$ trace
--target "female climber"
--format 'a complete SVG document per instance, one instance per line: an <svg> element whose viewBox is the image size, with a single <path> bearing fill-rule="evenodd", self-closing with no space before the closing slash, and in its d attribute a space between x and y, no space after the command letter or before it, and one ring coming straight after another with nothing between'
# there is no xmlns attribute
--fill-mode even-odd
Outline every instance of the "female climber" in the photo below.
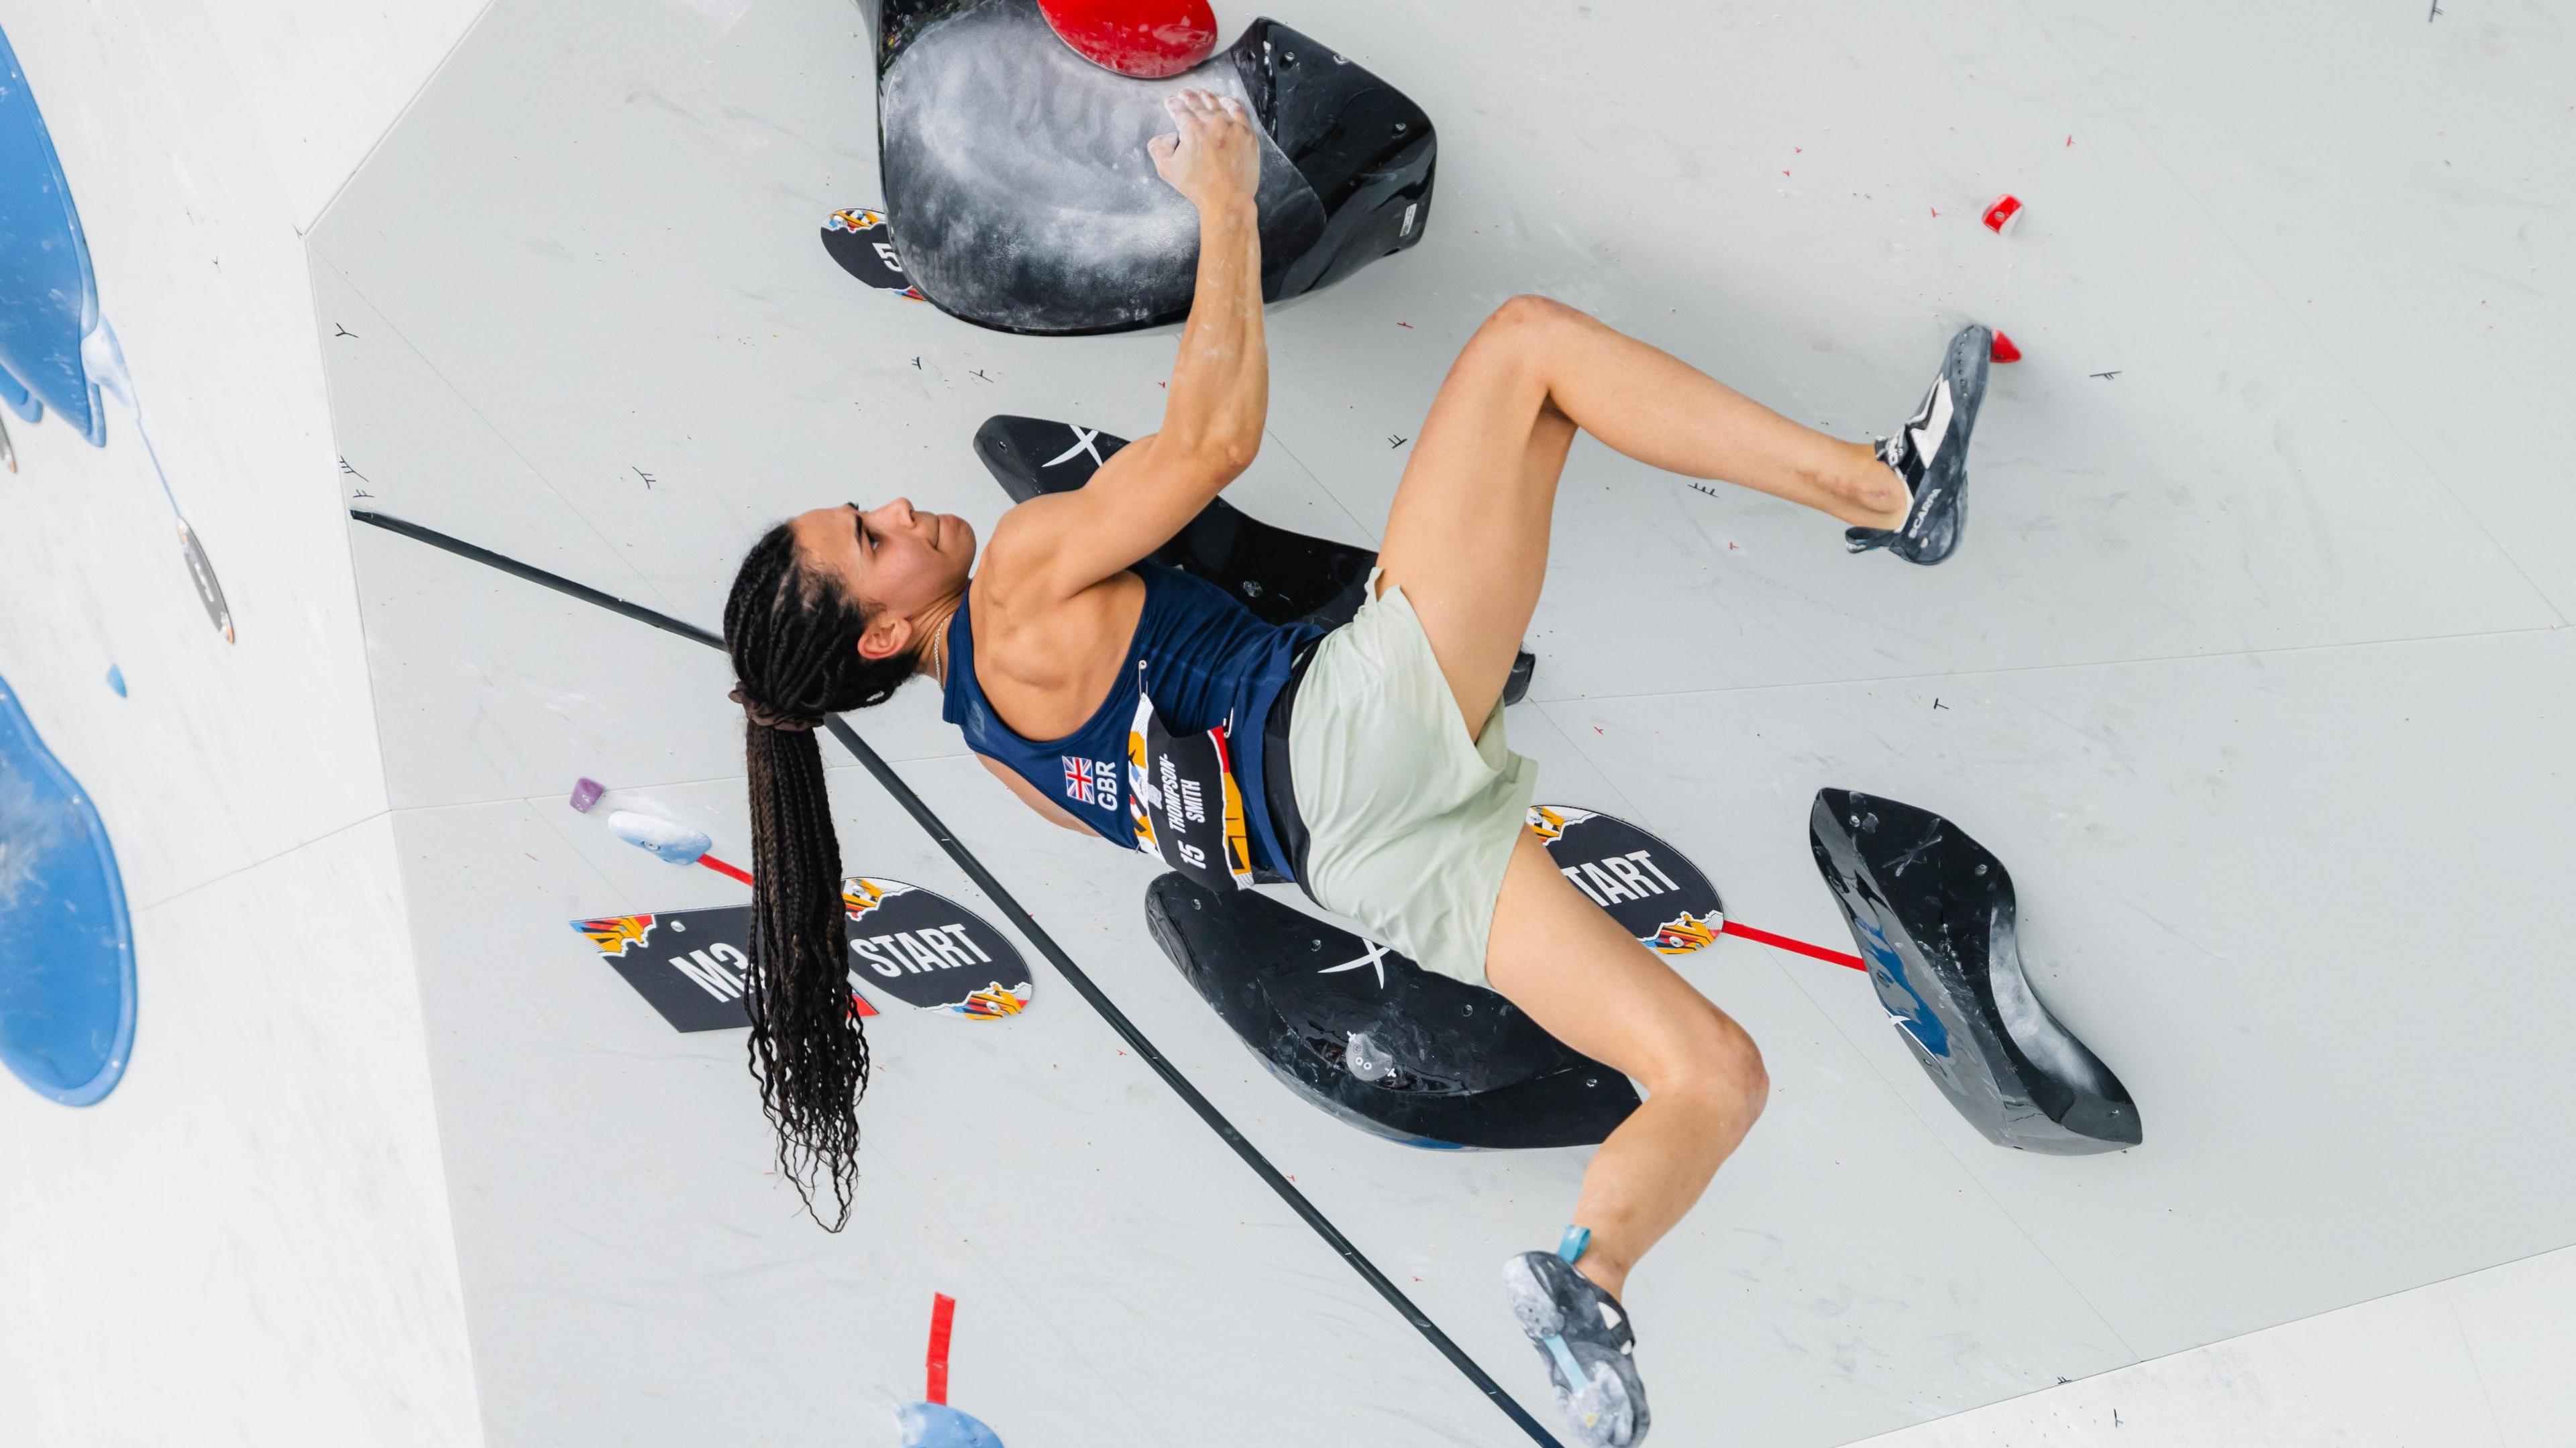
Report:
<svg viewBox="0 0 2576 1448"><path fill-rule="evenodd" d="M1562 1246L1505 1264L1509 1301L1545 1360L1567 1420L1586 1445L1636 1444L1650 1421L1620 1293L1629 1270L1690 1208L1763 1109L1768 1081L1747 1033L1559 874L1525 820L1536 768L1506 747L1502 691L1540 593L1559 478L1577 430L1657 468L1781 496L1845 522L1849 546L1935 564L1958 542L1967 450L1984 383L1990 334L1971 326L1955 338L1922 409L1889 440L1841 442L1780 417L1668 355L1557 302L1514 297L1486 319L1447 373L1404 470L1365 602L1345 626L1267 625L1216 586L1146 560L1251 463L1264 432L1267 379L1254 192L1260 145L1239 103L1192 91L1169 102L1175 130L1148 145L1156 172L1198 210L1196 301L1181 334L1163 429L1117 452L1084 487L1010 508L983 551L966 520L892 503L815 509L773 528L744 559L723 624L745 713L756 892L749 986L753 1063L790 1178L825 1175L847 1221L868 1052L849 1005L840 861L814 729L825 715L881 703L916 675L934 679L973 753L1041 816L1133 846L1124 766L1140 689L1177 729L1223 729L1257 860L1432 971L1491 986L1565 1044L1641 1082L1646 1099L1593 1155Z"/></svg>

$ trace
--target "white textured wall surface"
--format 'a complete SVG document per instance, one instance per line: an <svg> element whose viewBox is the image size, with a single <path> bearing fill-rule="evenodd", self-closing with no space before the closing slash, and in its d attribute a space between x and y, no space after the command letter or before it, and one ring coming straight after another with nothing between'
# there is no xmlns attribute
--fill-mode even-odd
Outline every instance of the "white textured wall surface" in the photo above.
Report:
<svg viewBox="0 0 2576 1448"><path fill-rule="evenodd" d="M2104 1374L1867 1441L1861 1448L2208 1448L2258 1444L2265 1448L2562 1448L2576 1431L2576 1306L2576 1250L2561 1250Z"/></svg>
<svg viewBox="0 0 2576 1448"><path fill-rule="evenodd" d="M308 228L471 24L489 0L349 0L348 4L310 0L215 0L204 7L213 19L222 54L239 81L249 115L272 158L298 231Z"/></svg>
<svg viewBox="0 0 2576 1448"><path fill-rule="evenodd" d="M232 72L226 35L199 4L4 0L0 19L47 117L84 222L101 287L170 479L226 585L240 640L228 646L209 627L182 568L165 504L127 418L111 409L107 447L94 451L55 421L11 425L21 471L0 475L0 669L109 825L134 916L141 1004L130 1072L102 1105L68 1111L0 1079L0 1444L462 1444L480 1439L419 1010L345 540L295 205L252 97L294 82ZM350 160L374 137L316 120ZM113 664L130 686L122 700L103 681Z"/></svg>

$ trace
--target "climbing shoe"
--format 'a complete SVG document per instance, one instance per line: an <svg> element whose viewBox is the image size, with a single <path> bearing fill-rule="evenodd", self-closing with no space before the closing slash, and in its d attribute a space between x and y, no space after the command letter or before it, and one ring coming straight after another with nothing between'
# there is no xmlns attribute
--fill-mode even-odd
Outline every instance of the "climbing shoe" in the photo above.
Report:
<svg viewBox="0 0 2576 1448"><path fill-rule="evenodd" d="M1634 1336L1624 1309L1556 1252L1527 1252L1504 1263L1505 1284L1514 1313L1547 1364L1556 1401L1574 1440L1588 1448L1629 1448L1644 1441L1650 1420L1645 1390L1633 1360Z"/></svg>
<svg viewBox="0 0 2576 1448"><path fill-rule="evenodd" d="M1879 457L1905 484L1912 500L1905 520L1894 530L1853 527L1846 531L1847 547L1854 553L1883 548L1910 562L1925 565L1941 563L1955 549L1964 526L1967 452L1988 375L1993 333L1983 325L1970 325L1956 334L1949 345L1943 365L1917 412L1897 434L1876 444Z"/></svg>

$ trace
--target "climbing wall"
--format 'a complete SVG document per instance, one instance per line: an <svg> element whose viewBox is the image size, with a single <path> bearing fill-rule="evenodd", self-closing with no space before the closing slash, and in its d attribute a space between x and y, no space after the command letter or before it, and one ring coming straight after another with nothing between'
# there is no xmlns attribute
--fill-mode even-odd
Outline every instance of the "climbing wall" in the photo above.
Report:
<svg viewBox="0 0 2576 1448"><path fill-rule="evenodd" d="M1388 5L1309 0L1281 17L1399 85L1440 127L1439 191L1421 244L1273 312L1270 434L1230 500L1281 527L1373 545L1440 372L1488 310L1523 291L1583 306L1805 422L1857 438L1901 423L1950 331L1983 320L2019 345L1985 400L1967 544L1936 571L1844 555L1836 527L1767 499L1686 485L1579 442L1569 467L1513 745L1540 762L1543 797L1628 818L1691 856L1743 919L1832 945L1847 937L1805 843L1814 791L1855 788L1937 810L2012 864L2032 985L2137 1095L2145 1143L2081 1159L2000 1150L1951 1110L1858 975L1730 938L1680 967L1761 1042L1775 1089L1766 1119L1629 1290L1663 1442L1968 1445L2039 1442L2557 1443L2576 1419L2551 1366L2576 1347L2562 1252L2576 1242L2560 1023L2576 1005L2557 899L2575 783L2559 760L2576 698L2574 496L2540 456L2576 375L2570 40L2540 10L2031 6ZM981 1021L878 1002L859 1208L845 1234L820 1233L776 1174L738 1030L677 1031L571 923L739 906L739 884L630 849L603 822L612 807L688 822L747 860L739 715L718 653L385 531L328 524L333 505L396 515L708 628L744 545L795 510L900 495L990 528L1006 503L968 447L989 414L1066 418L1134 437L1159 418L1172 336L1008 337L852 279L816 240L832 212L881 205L867 17L839 0L497 0L373 149L350 179L280 161L268 215L303 218L311 299L272 297L305 335L244 374L304 376L296 542L312 593L248 590L243 645L338 626L335 722L374 738L337 813L238 818L302 840L363 816L381 895L331 893L348 926L407 950L426 1073L382 1088L435 1159L453 1278L442 1408L493 1444L895 1441L894 1407L921 1397L930 1301L957 1299L948 1395L1016 1444L1506 1443L1517 1431L1302 1225L1044 964L1024 1012ZM1146 862L1039 824L967 756L924 686L853 720L867 739L1189 1079L1464 1350L1551 1426L1541 1372L1501 1302L1501 1259L1556 1239L1586 1152L1430 1153L1364 1135L1295 1098L1224 1031L1145 930ZM847 864L1005 917L867 774L825 745ZM125 842L193 785L119 764L168 734L137 730L77 762ZM265 577L250 512L204 530L234 576ZM157 534L132 556L176 618L195 606ZM227 708L312 719L283 668ZM301 122L275 99L234 125L277 151ZM237 459L214 493L247 510L261 470ZM71 575L123 578L125 554L94 550ZM2005 192L2024 204L2009 236L1978 219ZM271 746L266 784L320 745ZM0 4L31 67L38 22ZM565 803L581 776L610 788L589 814ZM53 1124L56 1161L98 1148ZM178 1230L132 1207L134 1240ZM145 314L189 316L175 282Z"/></svg>
<svg viewBox="0 0 2576 1448"><path fill-rule="evenodd" d="M1812 791L1860 787L1940 810L2014 863L2036 988L2137 1092L2150 1126L2143 1149L2074 1161L1997 1150L1946 1107L1855 977L1728 941L1685 969L1763 1042L1776 1090L1766 1122L1630 1292L1668 1434L1835 1444L2503 1262L2576 1239L2561 1168L2533 1134L2570 1102L2553 1023L2576 998L2546 885L2570 785L2548 760L2576 675L2563 626L2576 578L2542 541L2569 503L2520 458L2566 371L2565 227L2531 205L2570 143L2557 98L2565 42L2493 14L2249 22L2213 57L2206 8L2152 16L1875 5L1816 15L1514 4L1437 12L1323 2L1286 18L1405 88L1441 126L1440 194L1422 246L1274 314L1271 435L1236 502L1300 531L1372 542L1444 362L1503 297L1538 290L1598 312L1801 419L1855 436L1895 426L1949 330L1977 318L2016 339L1984 413L1969 545L1937 572L1844 557L1834 529L1777 503L1687 487L1582 444L1571 462L1515 745L1541 761L1547 796L1631 817L1691 853L1745 917L1830 940L1839 926L1803 844ZM827 1239L772 1177L735 1037L677 1038L561 938L565 916L740 898L615 844L559 799L576 774L634 783L743 850L737 729L719 656L390 536L355 547L458 1184L460 1247L494 1441L551 1441L579 1417L644 1442L870 1423L913 1388L921 1300L944 1287L963 1299L958 1401L1033 1441L1301 1442L1354 1431L1480 1444L1511 1430L1316 1242L1060 987L1007 1022L885 1017L858 1224ZM375 505L704 625L753 534L801 507L902 494L987 528L1003 506L966 441L996 411L1150 430L1171 338L1021 339L979 331L842 275L812 239L824 214L879 202L864 21L835 5L674 8L616 27L585 6L526 0L497 8L312 237L339 444ZM1220 1030L1142 930L1143 864L1035 824L961 752L923 688L860 720L863 732L1197 1083L1474 1356L1543 1410L1536 1374L1494 1290L1501 1257L1554 1238L1583 1153L1432 1155L1366 1138L1304 1107ZM868 779L833 781L851 864L991 909ZM2005 191L2026 203L2008 238L1977 219Z"/></svg>
<svg viewBox="0 0 2576 1448"><path fill-rule="evenodd" d="M93 1445L357 1443L447 1448L481 1437L418 990L337 478L306 258L299 233L472 20L476 4L405 3L399 15L293 3L199 5L190 0L0 0L0 22L27 94L9 96L6 269L14 283L29 245L68 255L70 202L84 234L96 302L0 286L12 366L30 313L51 306L114 328L138 409L108 396L97 446L62 408L0 414L0 675L23 724L94 813L86 847L111 851L131 954L130 1051L73 1106L0 1077L0 1443L65 1448ZM94 900L19 872L48 821L14 806L60 800L20 740L0 763L0 917ZM18 958L27 935L0 925L0 1039L21 1043L63 961ZM174 533L174 496L221 576L234 636L214 629ZM39 107L64 184L37 232L30 130L15 105Z"/></svg>

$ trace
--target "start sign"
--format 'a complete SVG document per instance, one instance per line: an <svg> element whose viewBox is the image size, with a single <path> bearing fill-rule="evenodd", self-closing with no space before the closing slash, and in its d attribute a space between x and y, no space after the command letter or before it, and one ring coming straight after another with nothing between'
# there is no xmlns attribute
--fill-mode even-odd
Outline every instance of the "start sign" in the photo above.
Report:
<svg viewBox="0 0 2576 1448"><path fill-rule="evenodd" d="M573 921L573 928L588 937L619 975L677 1031L695 1032L748 1026L743 1000L749 969L750 907L738 907L625 915Z"/></svg>
<svg viewBox="0 0 2576 1448"><path fill-rule="evenodd" d="M1014 946L981 918L942 896L899 881L853 876L844 882L852 1010L861 1017L877 1014L857 986L881 990L912 1006L989 1021L1025 1010L1032 993L1029 971ZM677 1031L696 1032L748 1026L746 1000L750 973L750 906L612 916L571 922L629 985Z"/></svg>
<svg viewBox="0 0 2576 1448"><path fill-rule="evenodd" d="M945 897L899 881L853 876L843 883L853 981L921 1009L949 1012L984 1021L1014 1015L1027 1007L1033 991L1029 972L1017 950L988 923Z"/></svg>
<svg viewBox="0 0 2576 1448"><path fill-rule="evenodd" d="M1578 888L1651 949L1666 955L1689 954L1713 944L1725 924L1718 892L1699 869L1671 845L1614 816L1563 806L1533 805L1527 826L1544 840L1552 863Z"/></svg>

